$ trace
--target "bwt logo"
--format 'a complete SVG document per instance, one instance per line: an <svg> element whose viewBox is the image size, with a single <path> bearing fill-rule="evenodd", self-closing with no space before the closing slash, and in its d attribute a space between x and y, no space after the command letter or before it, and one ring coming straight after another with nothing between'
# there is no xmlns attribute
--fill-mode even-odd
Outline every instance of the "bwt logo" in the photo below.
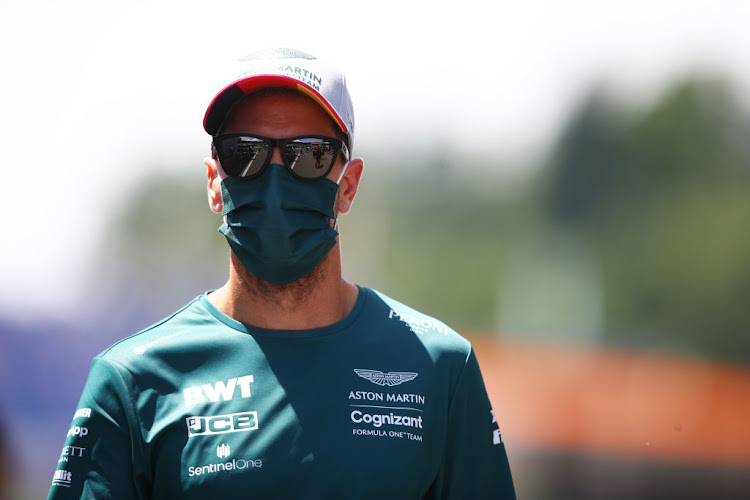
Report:
<svg viewBox="0 0 750 500"><path fill-rule="evenodd" d="M225 381L219 381L212 384L204 384L191 387L184 389L183 392L186 406L205 402L207 398L211 402L219 402L219 400L229 401L234 397L236 388L239 387L241 398L247 398L251 397L251 391L250 384L254 382L253 374L240 377L232 378Z"/></svg>
<svg viewBox="0 0 750 500"><path fill-rule="evenodd" d="M230 454L230 449L229 445L223 443L218 446L217 447L217 457L221 459L222 458L227 458Z"/></svg>
<svg viewBox="0 0 750 500"><path fill-rule="evenodd" d="M87 435L88 434L88 430L86 427L74 426L69 429L69 430L67 434L67 437L74 436L78 436L82 437Z"/></svg>
<svg viewBox="0 0 750 500"><path fill-rule="evenodd" d="M188 437L192 437L202 435L210 435L248 431L258 429L258 420L256 411L213 416L192 416L186 418L188 430Z"/></svg>

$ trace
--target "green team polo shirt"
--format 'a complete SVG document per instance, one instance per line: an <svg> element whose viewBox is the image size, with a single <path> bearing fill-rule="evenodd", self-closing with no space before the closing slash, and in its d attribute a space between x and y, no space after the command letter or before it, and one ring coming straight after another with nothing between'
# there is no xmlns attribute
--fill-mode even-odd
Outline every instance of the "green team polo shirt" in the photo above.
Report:
<svg viewBox="0 0 750 500"><path fill-rule="evenodd" d="M360 288L356 305L344 320L326 327L302 331L266 330L243 324L218 311L203 294L169 318L112 346L95 358L55 472L48 498L259 499L515 499L506 453L473 350L469 342L441 322L420 313L368 288Z"/></svg>

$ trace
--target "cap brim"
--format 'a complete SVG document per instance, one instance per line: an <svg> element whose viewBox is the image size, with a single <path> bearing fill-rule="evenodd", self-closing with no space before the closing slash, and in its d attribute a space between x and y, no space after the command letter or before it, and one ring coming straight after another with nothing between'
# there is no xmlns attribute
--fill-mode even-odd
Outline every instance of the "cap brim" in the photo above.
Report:
<svg viewBox="0 0 750 500"><path fill-rule="evenodd" d="M203 124L204 130L212 136L217 135L227 115L234 104L246 95L265 87L283 87L292 88L304 93L316 101L331 117L344 133L350 134L343 120L338 115L333 108L316 90L294 78L279 75L267 74L260 74L247 77L234 82L226 87L217 94L208 107L204 117Z"/></svg>

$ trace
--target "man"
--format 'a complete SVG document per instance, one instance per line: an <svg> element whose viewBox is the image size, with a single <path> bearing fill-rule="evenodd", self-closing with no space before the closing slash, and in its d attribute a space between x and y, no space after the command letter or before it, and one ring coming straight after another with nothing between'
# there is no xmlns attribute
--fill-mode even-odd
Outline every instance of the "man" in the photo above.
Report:
<svg viewBox="0 0 750 500"><path fill-rule="evenodd" d="M223 287L199 297L162 322L120 342L95 358L54 477L49 498L339 498L343 499L516 498L504 448L471 345L445 325L372 290L343 280L337 229L338 216L351 210L363 169L363 160L351 157L354 135L353 108L343 76L306 53L284 49L257 53L244 60L248 70L216 96L205 113L204 128L213 137L211 158L206 160L209 208L225 217L220 229L231 249L229 279Z"/></svg>

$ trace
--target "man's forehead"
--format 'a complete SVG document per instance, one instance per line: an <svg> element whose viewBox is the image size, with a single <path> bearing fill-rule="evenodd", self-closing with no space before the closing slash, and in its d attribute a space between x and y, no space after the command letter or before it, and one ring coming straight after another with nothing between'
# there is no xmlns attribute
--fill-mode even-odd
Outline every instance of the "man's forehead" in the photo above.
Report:
<svg viewBox="0 0 750 500"><path fill-rule="evenodd" d="M325 111L314 100L302 93L295 90L281 87L271 87L252 93L244 97L235 104L230 111L222 127L222 133L228 133L228 129L240 126L257 125L277 126L281 127L293 125L310 128L306 133L310 133L340 136L336 124Z"/></svg>

